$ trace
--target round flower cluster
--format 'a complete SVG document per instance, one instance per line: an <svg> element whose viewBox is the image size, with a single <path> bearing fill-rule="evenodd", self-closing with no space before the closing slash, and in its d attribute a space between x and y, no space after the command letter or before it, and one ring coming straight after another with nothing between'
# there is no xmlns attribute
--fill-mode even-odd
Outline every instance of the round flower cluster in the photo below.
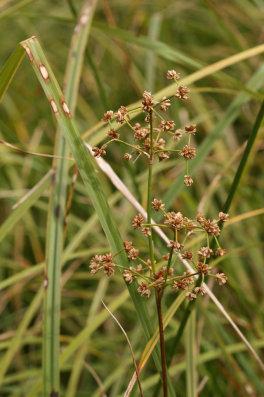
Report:
<svg viewBox="0 0 264 397"><path fill-rule="evenodd" d="M100 147L95 147L92 149L94 157L102 157L106 155L108 146L112 143L116 142L130 149L123 155L123 159L127 161L136 161L138 158L143 157L152 162L155 157L159 161L163 161L168 159L174 154L178 154L179 157L184 159L186 164L186 171L184 177L184 185L189 186L193 185L193 180L189 173L188 162L196 157L196 149L191 142L191 138L195 135L197 131L196 124L188 124L181 128L176 128L175 121L166 116L166 113L171 106L171 98L164 97L157 102L149 91L144 91L142 96L141 109L146 115L143 121L138 121L133 125L131 121L131 114L139 109L129 109L122 105L116 112L110 110L106 111L102 118L103 122L108 124L109 128L107 135L108 140ZM174 80L176 84L176 91L173 97L179 100L184 100L188 99L189 89L179 84L180 74L174 70L169 70L166 75L168 80ZM124 133L125 138L123 140L121 134L117 131L122 127L131 130L131 134ZM185 141L180 149L172 147L184 138Z"/></svg>
<svg viewBox="0 0 264 397"><path fill-rule="evenodd" d="M150 259L140 255L139 250L133 246L132 242L127 240L123 242L125 252L128 260L132 265L128 267L124 267L113 263L114 257L118 255L104 254L106 255L96 255L91 259L90 266L91 273L95 273L100 270L104 271L108 276L113 276L116 267L119 267L122 272L125 282L129 284L136 282L138 293L144 297L149 298L153 289L163 289L170 286L175 291L186 291L186 297L190 300L194 300L200 295L207 293L202 285L204 278L209 276L214 278L219 285L224 285L227 281L227 276L222 272L214 272L208 262L213 258L225 255L226 251L220 246L218 239L220 232L219 223L228 221L228 214L220 212L217 219L208 219L202 214L198 213L195 220L185 217L181 212L166 212L164 203L155 197L152 202L152 209L163 214L163 221L159 226L166 228L173 234L173 238L168 242L168 252L158 260L155 259L155 271L153 271L153 267ZM142 214L136 214L132 220L132 227L147 235L146 230L156 226L155 224L147 224ZM197 235L197 233L202 233L204 244L192 251L185 248L187 244L192 237ZM179 273L178 268L180 267L174 265L175 260L171 259L177 259L187 260L191 263L194 269L193 273L187 272ZM214 244L210 243L211 236L217 245L214 249Z"/></svg>

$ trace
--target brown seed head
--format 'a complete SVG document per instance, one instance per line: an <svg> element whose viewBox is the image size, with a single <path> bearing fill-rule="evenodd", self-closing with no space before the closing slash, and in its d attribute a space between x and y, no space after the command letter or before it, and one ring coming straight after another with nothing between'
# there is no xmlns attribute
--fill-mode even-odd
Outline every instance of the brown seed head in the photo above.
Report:
<svg viewBox="0 0 264 397"><path fill-rule="evenodd" d="M96 158L102 157L106 155L106 150L102 148L97 147L93 147L95 148L92 148L92 150L94 157L98 157Z"/></svg>
<svg viewBox="0 0 264 397"><path fill-rule="evenodd" d="M142 226L141 231L143 234L143 235L147 237L151 235L151 231L149 227L143 227Z"/></svg>
<svg viewBox="0 0 264 397"><path fill-rule="evenodd" d="M108 136L113 139L118 139L120 135L119 134L117 131L118 130L112 129L110 129L107 133Z"/></svg>
<svg viewBox="0 0 264 397"><path fill-rule="evenodd" d="M213 250L208 247L201 247L199 251L198 252L199 257L202 258L210 258L213 253Z"/></svg>
<svg viewBox="0 0 264 397"><path fill-rule="evenodd" d="M206 219L203 214L199 213L196 215L196 218L197 222L201 224L202 226L203 224L204 223Z"/></svg>
<svg viewBox="0 0 264 397"><path fill-rule="evenodd" d="M151 111L154 104L154 101L152 96L150 92L146 91L143 92L142 106L143 110L147 112L149 112Z"/></svg>
<svg viewBox="0 0 264 397"><path fill-rule="evenodd" d="M123 157L124 160L129 161L132 159L132 155L129 153L125 153Z"/></svg>
<svg viewBox="0 0 264 397"><path fill-rule="evenodd" d="M152 206L155 211L164 210L165 206L165 205L161 200L154 198L152 202Z"/></svg>
<svg viewBox="0 0 264 397"><path fill-rule="evenodd" d="M226 250L222 248L217 248L214 253L215 256L217 257L221 257L225 255L226 255Z"/></svg>
<svg viewBox="0 0 264 397"><path fill-rule="evenodd" d="M196 131L197 131L196 128L196 124L189 124L191 125L186 125L185 128L185 132L189 134L195 135Z"/></svg>
<svg viewBox="0 0 264 397"><path fill-rule="evenodd" d="M105 112L102 118L102 121L107 122L111 120L114 114L115 113L111 110L109 110Z"/></svg>
<svg viewBox="0 0 264 397"><path fill-rule="evenodd" d="M183 247L183 245L178 242L172 240L171 239L167 245L167 247L171 248L176 251L180 251Z"/></svg>
<svg viewBox="0 0 264 397"><path fill-rule="evenodd" d="M124 269L123 276L124 280L129 284L131 284L133 280L133 272L132 274L131 270L127 269L125 271Z"/></svg>
<svg viewBox="0 0 264 397"><path fill-rule="evenodd" d="M184 175L184 182L185 186L189 187L192 186L193 182L193 180L191 176L189 175Z"/></svg>
<svg viewBox="0 0 264 397"><path fill-rule="evenodd" d="M197 266L197 270L200 274L207 275L208 273L211 269L211 267L206 264L202 262L198 262Z"/></svg>
<svg viewBox="0 0 264 397"><path fill-rule="evenodd" d="M196 295L200 294L200 295L204 296L206 293L206 292L205 288L201 287L195 287L194 290L193 290Z"/></svg>
<svg viewBox="0 0 264 397"><path fill-rule="evenodd" d="M91 259L89 267L90 268L90 272L93 274L97 273L102 267L103 263L103 255L96 255Z"/></svg>
<svg viewBox="0 0 264 397"><path fill-rule="evenodd" d="M134 138L137 140L141 140L145 139L148 134L149 134L149 130L146 128L141 127L140 123L136 123L134 126Z"/></svg>
<svg viewBox="0 0 264 397"><path fill-rule="evenodd" d="M168 152L159 152L158 155L159 161L161 161L166 160L170 158L170 156Z"/></svg>
<svg viewBox="0 0 264 397"><path fill-rule="evenodd" d="M144 223L144 217L140 214L138 214L133 218L132 223L132 227L136 229L140 229L141 228L143 223Z"/></svg>
<svg viewBox="0 0 264 397"><path fill-rule="evenodd" d="M180 74L173 69L172 70L168 70L166 74L166 78L169 80L179 80L180 78Z"/></svg>
<svg viewBox="0 0 264 397"><path fill-rule="evenodd" d="M161 104L160 105L160 109L163 111L167 111L168 109L171 105L170 99L167 99L165 96L162 100Z"/></svg>
<svg viewBox="0 0 264 397"><path fill-rule="evenodd" d="M183 252L181 256L182 256L183 259L191 260L193 256L192 252L190 251L186 251L184 252Z"/></svg>
<svg viewBox="0 0 264 397"><path fill-rule="evenodd" d="M121 106L117 111L115 114L116 120L118 123L123 124L126 120L127 117L128 119L128 111L126 107L125 106Z"/></svg>
<svg viewBox="0 0 264 397"><path fill-rule="evenodd" d="M176 129L173 135L173 140L177 142L182 138L183 132L181 129Z"/></svg>
<svg viewBox="0 0 264 397"><path fill-rule="evenodd" d="M211 235L218 236L219 236L220 232L220 229L216 221L215 220L205 219L202 225L202 226L207 233Z"/></svg>
<svg viewBox="0 0 264 397"><path fill-rule="evenodd" d="M226 284L228 279L226 275L223 273L218 273L217 272L216 277L218 284L222 286L222 285Z"/></svg>
<svg viewBox="0 0 264 397"><path fill-rule="evenodd" d="M163 150L165 146L166 142L163 138L159 138L157 142L155 142L154 147L155 149L159 150Z"/></svg>
<svg viewBox="0 0 264 397"><path fill-rule="evenodd" d="M105 274L109 277L113 275L115 270L115 264L113 262L113 257L111 253L109 253L104 255L103 256L103 267Z"/></svg>
<svg viewBox="0 0 264 397"><path fill-rule="evenodd" d="M144 297L149 298L151 293L151 292L147 284L143 282L139 285L139 286L137 290L140 295Z"/></svg>
<svg viewBox="0 0 264 397"><path fill-rule="evenodd" d="M191 291L186 293L186 298L190 301L192 301L196 299L197 297L197 295L193 292Z"/></svg>
<svg viewBox="0 0 264 397"><path fill-rule="evenodd" d="M190 91L187 87L183 86L179 86L177 89L175 96L180 99L184 100L188 99L188 94Z"/></svg>
<svg viewBox="0 0 264 397"><path fill-rule="evenodd" d="M173 120L162 120L159 126L160 129L165 132L166 131L170 131L174 129L175 124Z"/></svg>
<svg viewBox="0 0 264 397"><path fill-rule="evenodd" d="M180 212L174 213L176 212L169 212L165 214L165 219L164 223L168 225L173 229L179 230L183 228L184 226L183 220L184 220L182 213Z"/></svg>
<svg viewBox="0 0 264 397"><path fill-rule="evenodd" d="M193 159L196 155L196 148L193 146L189 145L185 145L182 149L180 155L186 159L189 160Z"/></svg>
<svg viewBox="0 0 264 397"><path fill-rule="evenodd" d="M223 212L219 212L219 213L218 217L220 221L225 222L229 219L229 215L228 214Z"/></svg>

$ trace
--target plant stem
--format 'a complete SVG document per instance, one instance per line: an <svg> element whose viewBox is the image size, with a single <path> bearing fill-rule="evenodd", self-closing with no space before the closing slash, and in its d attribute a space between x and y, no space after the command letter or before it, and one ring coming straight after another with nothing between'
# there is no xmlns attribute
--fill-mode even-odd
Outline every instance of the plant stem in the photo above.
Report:
<svg viewBox="0 0 264 397"><path fill-rule="evenodd" d="M159 329L160 343L161 361L162 369L162 375L163 397L167 397L168 395L167 375L166 360L166 355L163 326L162 311L161 303L163 294L163 288L156 290L156 302L158 318ZM147 199L147 223L151 225L151 215L152 209L151 205L152 199L152 171L153 165L154 155L153 124L153 113L152 109L149 113L150 133L150 148L148 166L148 176ZM150 235L148 236L149 246L149 253L151 262L151 266L153 274L155 273L155 263L154 252L153 235L153 231L150 227Z"/></svg>
<svg viewBox="0 0 264 397"><path fill-rule="evenodd" d="M151 212L152 190L152 179L153 157L153 115L151 110L149 114L150 120L150 149L148 165L148 177L147 198L147 223L150 224L151 222ZM155 273L155 264L154 253L153 236L153 232L151 227L150 230L150 235L148 236L149 248L150 258L151 262L152 272Z"/></svg>
<svg viewBox="0 0 264 397"><path fill-rule="evenodd" d="M165 345L164 332L163 326L162 307L161 305L163 293L163 289L159 289L156 293L156 301L158 316L159 327L160 347L161 353L162 373L162 381L163 393L163 397L167 397L168 395L167 374L166 353Z"/></svg>

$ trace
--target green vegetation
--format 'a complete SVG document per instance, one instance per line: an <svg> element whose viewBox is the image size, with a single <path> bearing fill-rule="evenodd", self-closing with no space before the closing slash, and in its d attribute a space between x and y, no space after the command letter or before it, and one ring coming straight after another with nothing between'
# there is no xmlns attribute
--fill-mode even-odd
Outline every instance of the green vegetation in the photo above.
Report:
<svg viewBox="0 0 264 397"><path fill-rule="evenodd" d="M0 3L1 38L0 57L0 163L1 167L0 192L1 211L0 238L0 396L55 397L110 396L161 396L160 373L164 360L160 358L158 321L154 296L147 300L138 294L136 283L126 284L118 271L109 279L99 273L92 275L89 269L90 260L95 254L120 253L115 258L118 268L128 268L130 264L123 250L123 240L130 240L147 256L149 248L140 234L131 227L131 221L140 206L147 207L150 221L150 199L147 182L153 179L153 190L170 211L180 211L191 219L200 211L210 218L216 218L219 211L229 212L230 217L221 234L220 241L227 250L227 255L215 259L209 264L227 275L228 283L225 289L206 277L208 294L188 303L184 293L167 292L161 297L167 356L168 396L263 396L264 346L263 200L264 180L262 168L264 99L263 90L264 77L262 33L264 4L260 1L149 1L87 0L81 1L5 0ZM149 175L141 159L134 162L123 161L123 146L115 144L109 148L106 159L112 169L95 162L86 145L101 147L109 127L100 120L107 109L117 110L121 105L128 106L133 124L142 113L139 99L145 89L152 92L156 101L175 95L176 85L165 78L166 70L176 69L182 76L180 83L191 88L190 100L174 104L168 112L178 128L190 123L197 124L197 155L188 168L195 182L188 188L183 184L184 162L173 159L154 163ZM153 232L156 254L165 255L168 249L161 236ZM197 236L186 248L194 250L202 244ZM186 269L178 259L177 266L181 273ZM138 373L142 390L137 385ZM123 182L115 180L115 172ZM139 366L135 373L134 359Z"/></svg>

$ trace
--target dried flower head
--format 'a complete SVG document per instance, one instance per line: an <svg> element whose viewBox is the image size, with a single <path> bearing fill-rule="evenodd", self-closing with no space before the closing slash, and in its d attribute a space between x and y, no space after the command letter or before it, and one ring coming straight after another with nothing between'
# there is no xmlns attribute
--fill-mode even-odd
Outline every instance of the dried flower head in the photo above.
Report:
<svg viewBox="0 0 264 397"><path fill-rule="evenodd" d="M135 260L139 255L139 250L133 247L133 245L131 241L126 240L123 244L124 244L124 248L126 253L129 260Z"/></svg>
<svg viewBox="0 0 264 397"><path fill-rule="evenodd" d="M221 257L225 255L226 254L226 250L222 248L218 247L214 252L214 255L217 257Z"/></svg>
<svg viewBox="0 0 264 397"><path fill-rule="evenodd" d="M128 119L128 111L126 107L125 106L121 106L117 111L115 114L116 120L118 123L123 124L126 120L127 117Z"/></svg>
<svg viewBox="0 0 264 397"><path fill-rule="evenodd" d="M159 152L158 155L159 161L161 161L166 160L170 158L170 156L168 152L162 151L164 152Z"/></svg>
<svg viewBox="0 0 264 397"><path fill-rule="evenodd" d="M166 142L163 138L160 138L155 142L154 147L156 150L163 150L165 146Z"/></svg>
<svg viewBox="0 0 264 397"><path fill-rule="evenodd" d="M176 251L180 251L183 247L184 246L180 243L176 241L170 240L168 244L167 243L167 247L171 248Z"/></svg>
<svg viewBox="0 0 264 397"><path fill-rule="evenodd" d="M183 221L185 229L189 232L189 236L191 232L195 229L196 225L193 221L193 220L190 219L186 217L185 216Z"/></svg>
<svg viewBox="0 0 264 397"><path fill-rule="evenodd" d="M182 129L176 129L173 135L173 140L177 142L182 138L183 133Z"/></svg>
<svg viewBox="0 0 264 397"><path fill-rule="evenodd" d="M228 278L227 277L224 273L217 273L216 276L217 281L219 285L223 285L227 283Z"/></svg>
<svg viewBox="0 0 264 397"><path fill-rule="evenodd" d="M113 139L118 139L120 135L119 134L117 131L118 130L112 129L110 129L107 133L108 136Z"/></svg>
<svg viewBox="0 0 264 397"><path fill-rule="evenodd" d="M97 273L102 267L103 263L103 255L96 255L91 259L89 267L90 268L90 272L93 274Z"/></svg>
<svg viewBox="0 0 264 397"><path fill-rule="evenodd" d="M129 284L131 284L133 280L133 274L131 270L127 269L125 271L124 269L123 276L124 280Z"/></svg>
<svg viewBox="0 0 264 397"><path fill-rule="evenodd" d="M113 262L113 258L111 253L109 253L104 255L103 256L103 267L105 274L109 277L113 275L115 270L115 264Z"/></svg>
<svg viewBox="0 0 264 397"><path fill-rule="evenodd" d="M191 260L193 256L192 252L190 251L186 251L181 254L181 255L183 259Z"/></svg>
<svg viewBox="0 0 264 397"><path fill-rule="evenodd" d="M123 159L127 161L130 161L132 159L132 155L130 153L126 153L123 155Z"/></svg>
<svg viewBox="0 0 264 397"><path fill-rule="evenodd" d="M162 120L160 123L160 124L159 128L163 131L166 132L164 131L169 131L174 129L175 124L173 120Z"/></svg>
<svg viewBox="0 0 264 397"><path fill-rule="evenodd" d="M106 155L106 150L102 148L97 147L93 147L95 148L92 148L92 150L94 157L98 157L96 158L102 157Z"/></svg>
<svg viewBox="0 0 264 397"><path fill-rule="evenodd" d="M211 269L211 267L206 264L202 262L198 262L197 266L197 270L200 274L207 275L208 273Z"/></svg>
<svg viewBox="0 0 264 397"><path fill-rule="evenodd" d="M198 252L199 257L202 258L210 258L213 253L213 250L208 247L201 247L199 251Z"/></svg>
<svg viewBox="0 0 264 397"><path fill-rule="evenodd" d="M102 121L107 122L111 120L114 114L115 113L111 110L109 110L105 112L102 118Z"/></svg>
<svg viewBox="0 0 264 397"><path fill-rule="evenodd" d="M152 202L152 206L155 211L157 211L164 210L165 206L165 205L161 200L154 198Z"/></svg>
<svg viewBox="0 0 264 397"><path fill-rule="evenodd" d="M174 213L176 212L169 212L165 214L165 221L164 223L168 225L173 229L179 230L183 228L184 227L183 218L184 220L182 213L180 212Z"/></svg>
<svg viewBox="0 0 264 397"><path fill-rule="evenodd" d="M179 80L180 78L180 74L173 69L172 70L168 70L166 74L166 78L169 80Z"/></svg>
<svg viewBox="0 0 264 397"><path fill-rule="evenodd" d="M189 175L184 175L184 182L185 186L189 187L192 186L193 182L193 180L191 176Z"/></svg>
<svg viewBox="0 0 264 397"><path fill-rule="evenodd" d="M142 140L146 138L149 133L149 130L147 128L143 128L140 124L141 123L136 123L134 126L134 138L137 140Z"/></svg>
<svg viewBox="0 0 264 397"><path fill-rule="evenodd" d="M186 296L189 301L192 301L196 299L197 297L197 295L193 292L188 292L187 291Z"/></svg>
<svg viewBox="0 0 264 397"><path fill-rule="evenodd" d="M143 282L141 283L140 283L138 288L137 290L140 295L144 297L149 298L151 293L151 292L147 284Z"/></svg>
<svg viewBox="0 0 264 397"><path fill-rule="evenodd" d="M195 287L193 291L196 295L200 295L204 296L206 293L206 291L204 287L200 286L201 287Z"/></svg>
<svg viewBox="0 0 264 397"><path fill-rule="evenodd" d="M199 213L196 215L196 218L197 222L201 224L202 225L206 219L203 214Z"/></svg>
<svg viewBox="0 0 264 397"><path fill-rule="evenodd" d="M220 229L216 221L215 220L205 219L203 223L202 222L202 226L207 233L211 235L218 236L219 236L220 232Z"/></svg>
<svg viewBox="0 0 264 397"><path fill-rule="evenodd" d="M186 125L185 128L185 132L189 134L195 135L196 131L197 131L196 128L196 124L189 124L191 125Z"/></svg>
<svg viewBox="0 0 264 397"><path fill-rule="evenodd" d="M147 112L149 112L151 111L154 104L154 101L152 96L150 92L146 91L143 92L142 106L143 110Z"/></svg>
<svg viewBox="0 0 264 397"><path fill-rule="evenodd" d="M141 231L143 234L143 235L147 237L151 235L151 231L149 227L143 227L142 226Z"/></svg>
<svg viewBox="0 0 264 397"><path fill-rule="evenodd" d="M133 218L132 223L132 227L136 229L140 229L141 228L143 223L144 223L144 218L140 213L138 214Z"/></svg>
<svg viewBox="0 0 264 397"><path fill-rule="evenodd" d="M144 146L145 150L149 150L151 145L151 141L149 137L145 139L144 142Z"/></svg>
<svg viewBox="0 0 264 397"><path fill-rule="evenodd" d="M182 149L180 153L181 156L188 160L189 160L193 159L196 155L196 148L193 146L189 145L185 145Z"/></svg>
<svg viewBox="0 0 264 397"><path fill-rule="evenodd" d="M184 100L188 99L188 93L190 92L189 88L188 88L184 86L179 86L176 91L176 92L175 96L180 99Z"/></svg>
<svg viewBox="0 0 264 397"><path fill-rule="evenodd" d="M228 214L223 212L219 212L219 213L218 217L220 221L225 222L229 219L229 215Z"/></svg>
<svg viewBox="0 0 264 397"><path fill-rule="evenodd" d="M168 99L165 97L164 97L161 102L160 107L161 110L163 111L167 111L168 109L171 105L170 99Z"/></svg>

